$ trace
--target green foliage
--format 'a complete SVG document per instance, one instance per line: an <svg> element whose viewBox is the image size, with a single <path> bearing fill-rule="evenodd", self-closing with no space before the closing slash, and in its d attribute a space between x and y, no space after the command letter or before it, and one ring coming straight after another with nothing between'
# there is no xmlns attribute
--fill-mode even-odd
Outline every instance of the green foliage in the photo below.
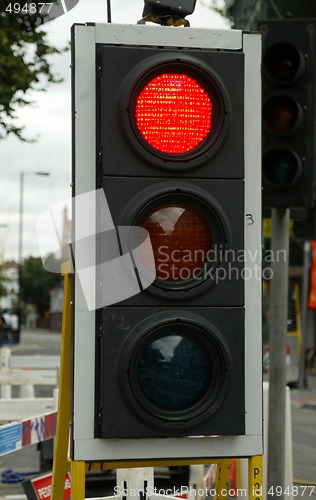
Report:
<svg viewBox="0 0 316 500"><path fill-rule="evenodd" d="M53 75L49 62L49 55L62 53L59 49L50 46L47 41L46 34L41 27L46 17L39 13L10 13L5 10L9 4L9 0L0 0L0 140L12 133L22 140L26 140L23 134L23 129L16 124L16 111L19 107L31 104L32 102L27 94L31 90L44 90L44 82L55 83L62 81ZM25 0L17 3L25 4Z"/></svg>
<svg viewBox="0 0 316 500"><path fill-rule="evenodd" d="M20 291L22 301L26 304L33 304L37 307L38 311L41 316L49 309L50 291L62 281L61 275L46 271L43 267L42 261L40 257L30 257L24 260L21 272Z"/></svg>

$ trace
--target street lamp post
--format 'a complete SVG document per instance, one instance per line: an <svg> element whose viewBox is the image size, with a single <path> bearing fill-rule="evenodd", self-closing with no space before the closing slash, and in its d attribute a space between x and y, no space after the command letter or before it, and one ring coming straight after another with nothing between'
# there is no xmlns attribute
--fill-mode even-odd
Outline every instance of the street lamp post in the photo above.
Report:
<svg viewBox="0 0 316 500"><path fill-rule="evenodd" d="M51 174L48 172L44 172L41 171L37 172L20 172L20 195L19 218L19 230L18 261L18 269L19 285L18 304L19 324L20 322L22 305L21 296L21 278L23 259L23 220L24 198L24 176L27 175L45 176L49 176Z"/></svg>

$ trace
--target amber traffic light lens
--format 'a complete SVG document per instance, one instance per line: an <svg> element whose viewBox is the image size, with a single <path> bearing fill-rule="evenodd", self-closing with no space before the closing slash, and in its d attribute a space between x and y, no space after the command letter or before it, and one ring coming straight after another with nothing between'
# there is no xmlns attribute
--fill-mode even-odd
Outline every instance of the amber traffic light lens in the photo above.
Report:
<svg viewBox="0 0 316 500"><path fill-rule="evenodd" d="M185 203L168 203L154 206L144 217L138 224L149 232L153 251L156 269L156 278L160 280L172 282L186 281L195 277L203 269L208 257L208 252L212 247L212 234L208 222L204 216L199 210ZM150 263L150 258L146 259L146 255L141 256L146 266L146 260Z"/></svg>
<svg viewBox="0 0 316 500"><path fill-rule="evenodd" d="M292 134L301 126L303 119L303 111L299 104L292 98L286 95L277 95L268 100L263 107L263 124L270 133L281 136L287 136Z"/></svg>

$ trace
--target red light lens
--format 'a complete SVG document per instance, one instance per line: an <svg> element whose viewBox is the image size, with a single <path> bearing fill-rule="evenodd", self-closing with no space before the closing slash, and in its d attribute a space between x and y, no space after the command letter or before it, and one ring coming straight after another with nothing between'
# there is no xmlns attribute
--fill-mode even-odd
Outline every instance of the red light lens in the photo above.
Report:
<svg viewBox="0 0 316 500"><path fill-rule="evenodd" d="M136 101L135 112L136 125L145 141L158 151L170 154L183 154L194 150L210 133L213 120L212 110L213 106L212 100L204 88L193 78L185 74L166 73L155 77L145 85L139 94Z"/></svg>
<svg viewBox="0 0 316 500"><path fill-rule="evenodd" d="M155 261L156 271L156 278L165 281L173 282L184 281L195 277L203 267L208 258L208 252L212 246L212 236L208 222L200 212L192 206L182 203L175 204L164 204L154 207L143 219L139 225L147 230L150 236ZM146 266L146 261L150 262L150 259L146 259L146 255L141 256ZM148 263L147 267L151 267Z"/></svg>

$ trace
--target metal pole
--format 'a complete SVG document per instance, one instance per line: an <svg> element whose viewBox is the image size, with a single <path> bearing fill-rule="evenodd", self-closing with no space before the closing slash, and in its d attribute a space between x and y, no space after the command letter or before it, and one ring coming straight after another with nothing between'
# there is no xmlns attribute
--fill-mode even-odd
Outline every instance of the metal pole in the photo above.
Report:
<svg viewBox="0 0 316 500"><path fill-rule="evenodd" d="M18 256L19 270L22 264L22 244L23 224L23 202L24 182L24 172L20 172L20 196L19 217L19 239Z"/></svg>
<svg viewBox="0 0 316 500"><path fill-rule="evenodd" d="M272 268L273 272L270 289L270 335L269 340L270 352L269 375L269 416L268 439L268 491L275 493L277 485L284 493L285 459L285 399L286 377L286 349L288 302L289 234L289 209L280 210L272 209L272 233L271 248L273 257ZM283 492L279 499L284 498Z"/></svg>
<svg viewBox="0 0 316 500"><path fill-rule="evenodd" d="M112 22L111 15L111 0L107 0L107 22L110 23Z"/></svg>
<svg viewBox="0 0 316 500"><path fill-rule="evenodd" d="M302 389L307 387L306 365L305 360L306 343L307 331L307 305L308 301L309 281L310 263L311 251L311 247L310 242L305 242L304 245L303 277L302 282L302 297L301 312L302 332L302 336L300 348L299 369L299 374L298 387Z"/></svg>
<svg viewBox="0 0 316 500"><path fill-rule="evenodd" d="M23 227L23 204L24 182L24 173L20 171L20 198L19 203L20 201L19 212L19 228L18 251L18 280L19 284L17 310L18 319L18 323L17 342L21 341L20 340L20 336L22 315L22 309L21 288L22 266L22 249Z"/></svg>

